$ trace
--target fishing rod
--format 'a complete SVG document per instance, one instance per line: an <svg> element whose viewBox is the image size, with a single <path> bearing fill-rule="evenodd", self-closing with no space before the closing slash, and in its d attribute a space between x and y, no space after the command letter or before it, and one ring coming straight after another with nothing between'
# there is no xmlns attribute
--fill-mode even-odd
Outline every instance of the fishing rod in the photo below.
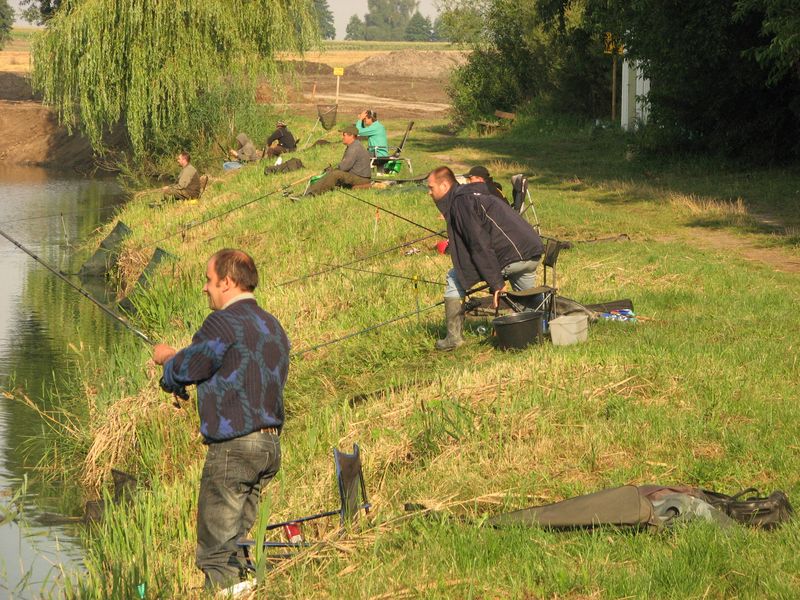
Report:
<svg viewBox="0 0 800 600"><path fill-rule="evenodd" d="M447 238L443 231L437 232L427 227L382 207L357 196L347 192L340 188L338 188L337 192L357 200L372 207L385 212L400 219L427 231L446 239Z"/></svg>
<svg viewBox="0 0 800 600"><path fill-rule="evenodd" d="M129 322L118 315L102 303L81 287L74 283L60 271L51 266L23 245L10 236L0 228L0 235L6 239L52 273L97 306L106 314L122 325L127 329L146 343L152 346L156 343L139 330L132 326Z"/></svg>
<svg viewBox="0 0 800 600"><path fill-rule="evenodd" d="M291 187L311 178L314 175L309 175L288 184L282 186L268 193L235 206L220 213L202 220L202 221L189 223L180 229L159 239L144 244L139 248L145 248L156 245L179 234L183 235L189 230L217 219L280 192L282 192Z"/></svg>
<svg viewBox="0 0 800 600"><path fill-rule="evenodd" d="M308 353L346 340L369 332L401 320L421 314L444 304L445 300L441 300L433 304L422 309L418 309L393 318L332 340L315 345L300 351L294 352L290 355L292 358L301 356ZM464 294L468 297L473 294L488 288L489 284L484 284L471 289Z"/></svg>
<svg viewBox="0 0 800 600"><path fill-rule="evenodd" d="M329 267L329 268L303 275L277 284L273 287L283 287L291 284L335 271L339 269L348 267L355 264L369 260L373 258L401 248L406 247L441 234L435 233L380 251L372 254L365 257L342 264Z"/></svg>
<svg viewBox="0 0 800 600"><path fill-rule="evenodd" d="M68 216L78 216L85 215L87 211L75 211L73 212L63 212L56 214L40 215L24 217L9 220L2 223L3 226L19 222ZM118 204L104 207L102 207L95 210L99 213L119 208Z"/></svg>
<svg viewBox="0 0 800 600"><path fill-rule="evenodd" d="M431 284L431 285L446 286L446 283L441 281L433 281L414 276L408 276L396 274L374 271L346 266L342 266L338 268L349 270L391 278L396 278L411 281L415 283L421 282ZM328 265L332 267L336 265Z"/></svg>

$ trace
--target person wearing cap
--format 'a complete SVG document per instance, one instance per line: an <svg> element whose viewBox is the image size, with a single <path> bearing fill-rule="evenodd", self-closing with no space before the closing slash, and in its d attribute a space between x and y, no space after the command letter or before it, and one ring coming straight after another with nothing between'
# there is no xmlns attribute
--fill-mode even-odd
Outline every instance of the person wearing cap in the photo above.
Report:
<svg viewBox="0 0 800 600"><path fill-rule="evenodd" d="M320 195L337 187L349 187L370 182L371 168L370 164L371 158L368 152L358 140L358 129L354 126L350 125L341 130L342 141L346 148L342 159L335 169L328 171L324 177L309 187L304 195L309 196Z"/></svg>
<svg viewBox="0 0 800 600"><path fill-rule="evenodd" d="M467 181L470 183L481 183L485 184L490 194L494 195L507 202L507 200L501 191L502 186L494 181L486 167L482 166L473 166L466 174Z"/></svg>
<svg viewBox="0 0 800 600"><path fill-rule="evenodd" d="M379 122L375 111L370 110L366 110L359 113L355 126L358 131L358 136L367 137L368 151L373 157L381 158L389 156L388 140L386 130L383 124Z"/></svg>
<svg viewBox="0 0 800 600"><path fill-rule="evenodd" d="M467 289L484 280L493 294L493 307L498 307L500 295L506 290L506 278L516 292L535 286L535 273L544 250L541 238L531 225L506 202L489 193L484 183L458 184L450 167L443 166L432 170L427 179L428 190L446 221L450 256L454 267L447 272L444 299L447 332L446 338L437 340L435 348L442 351L452 350L463 343L462 332L464 320L463 300Z"/></svg>
<svg viewBox="0 0 800 600"><path fill-rule="evenodd" d="M278 156L286 152L292 152L296 150L296 140L292 133L288 130L286 123L279 120L276 124L276 129L269 137L266 141L263 156L268 157Z"/></svg>

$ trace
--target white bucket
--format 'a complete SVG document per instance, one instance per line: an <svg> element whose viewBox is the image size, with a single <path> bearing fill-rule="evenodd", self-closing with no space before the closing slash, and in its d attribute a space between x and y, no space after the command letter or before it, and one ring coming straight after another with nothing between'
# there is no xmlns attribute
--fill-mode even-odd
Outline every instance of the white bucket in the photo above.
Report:
<svg viewBox="0 0 800 600"><path fill-rule="evenodd" d="M555 318L549 322L550 331L553 344L561 346L584 342L588 339L588 318L586 314L572 314Z"/></svg>

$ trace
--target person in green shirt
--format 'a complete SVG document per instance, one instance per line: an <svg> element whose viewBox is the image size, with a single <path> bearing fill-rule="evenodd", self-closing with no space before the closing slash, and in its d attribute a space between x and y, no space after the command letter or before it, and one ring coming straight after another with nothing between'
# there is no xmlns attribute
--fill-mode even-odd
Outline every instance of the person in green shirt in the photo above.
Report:
<svg viewBox="0 0 800 600"><path fill-rule="evenodd" d="M360 113L355 124L358 131L358 137L368 137L368 151L373 157L389 157L389 150L386 130L383 124L378 121L377 114L371 110L365 110Z"/></svg>

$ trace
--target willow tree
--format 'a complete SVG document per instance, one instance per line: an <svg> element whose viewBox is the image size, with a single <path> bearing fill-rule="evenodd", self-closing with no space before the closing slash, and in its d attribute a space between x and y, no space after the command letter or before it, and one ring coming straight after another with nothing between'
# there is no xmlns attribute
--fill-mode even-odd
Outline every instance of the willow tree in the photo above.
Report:
<svg viewBox="0 0 800 600"><path fill-rule="evenodd" d="M33 86L43 94L44 102L54 107L62 123L82 128L96 150L102 150L104 132L123 126L135 156L141 159L146 153L164 151L167 143L194 138L219 124L227 99L254 98L255 84L263 77L274 78L277 69L276 52L305 50L318 36L313 0L177 0L162 3L149 0L62 0L59 8L33 46Z"/></svg>

